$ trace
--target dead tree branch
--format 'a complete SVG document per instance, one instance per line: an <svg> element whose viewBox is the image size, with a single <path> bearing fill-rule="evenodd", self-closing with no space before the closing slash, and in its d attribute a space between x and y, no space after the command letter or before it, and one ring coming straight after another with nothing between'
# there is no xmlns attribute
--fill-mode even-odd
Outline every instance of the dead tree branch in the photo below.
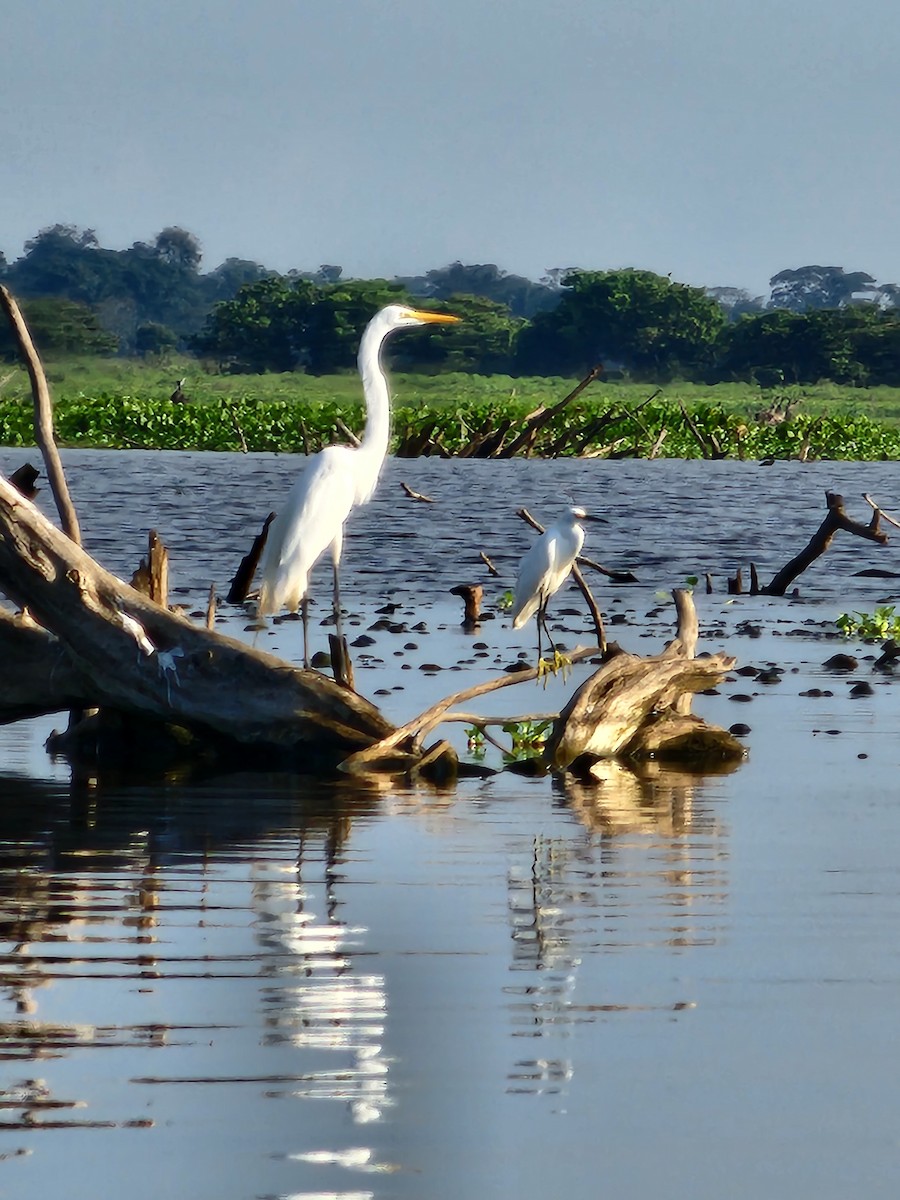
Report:
<svg viewBox="0 0 900 1200"><path fill-rule="evenodd" d="M63 531L74 542L80 545L81 539L79 523L67 486L53 430L52 403L45 373L23 316L15 299L4 286L0 284L0 305L8 318L21 354L27 367L34 401L36 439L44 460L47 476L56 505Z"/></svg>
<svg viewBox="0 0 900 1200"><path fill-rule="evenodd" d="M827 515L804 549L792 559L777 573L768 586L761 589L762 594L779 596L784 594L791 583L828 549L837 531L842 530L880 545L888 543L888 535L879 528L880 509L873 505L873 513L869 524L862 524L848 517L844 509L844 498L836 493L826 492Z"/></svg>

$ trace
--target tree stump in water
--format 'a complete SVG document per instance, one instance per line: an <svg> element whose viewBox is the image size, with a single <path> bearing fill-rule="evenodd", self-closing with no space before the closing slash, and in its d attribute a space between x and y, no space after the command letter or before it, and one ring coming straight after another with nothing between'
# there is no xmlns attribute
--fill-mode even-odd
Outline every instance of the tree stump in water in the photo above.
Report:
<svg viewBox="0 0 900 1200"><path fill-rule="evenodd" d="M691 696L719 682L736 661L725 653L703 658L693 657L698 631L692 595L681 588L674 593L678 618L678 633L672 643L657 657L640 658L616 648L601 668L579 688L561 712L545 745L545 760L553 770L567 770L577 763L582 770L589 768L590 761L613 758L636 759L660 758L700 762L743 758L745 748L727 731L710 725L690 713Z"/></svg>

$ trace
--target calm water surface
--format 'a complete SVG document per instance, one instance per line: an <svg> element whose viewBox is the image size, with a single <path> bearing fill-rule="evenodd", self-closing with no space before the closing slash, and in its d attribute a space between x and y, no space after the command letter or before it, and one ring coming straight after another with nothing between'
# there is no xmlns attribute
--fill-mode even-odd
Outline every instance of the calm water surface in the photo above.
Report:
<svg viewBox="0 0 900 1200"><path fill-rule="evenodd" d="M608 566L635 571L639 585L595 588L619 642L643 654L660 649L671 628L666 590L711 571L717 591L697 596L705 650L728 649L742 664L783 666L782 681L770 686L737 674L696 708L716 723L746 722L749 759L734 773L701 777L661 772L639 779L615 768L594 788L501 775L443 791L324 783L275 775L155 782L76 777L42 750L52 719L0 730L0 1046L0 1195L135 1198L547 1198L894 1197L900 1184L900 1088L893 1050L900 991L900 808L897 686L871 672L872 647L856 646L861 668L851 676L833 677L821 665L841 644L824 636L839 611L895 601L897 580L854 576L861 567L900 568L895 552L842 536L802 581L799 600L727 598L724 577L754 561L765 581L806 542L823 515L826 488L845 493L851 513L866 520L863 490L898 511L897 468L889 464L453 463L428 460L390 464L375 502L351 521L343 579L349 636L374 639L355 650L358 685L398 721L532 650L532 629L513 633L501 613L466 636L452 585L482 581L491 611L533 535L514 515L522 503L549 524L567 493L610 518L585 549ZM213 581L221 595L255 531L299 468L292 457L129 453L69 453L65 462L90 551L127 578L156 527L170 548L174 599L199 612ZM471 707L509 715L557 709L573 683L514 687ZM575 590L556 599L558 636L570 646L591 636ZM300 625L286 620L261 635L261 644L291 658L300 654ZM221 628L250 640L245 613L223 606ZM387 601L399 631L368 630ZM400 480L436 499L426 506L402 498ZM850 699L852 682L872 681L873 695ZM328 568L315 581L327 612ZM500 568L499 581L488 578L481 550ZM0 453L4 471L28 456Z"/></svg>

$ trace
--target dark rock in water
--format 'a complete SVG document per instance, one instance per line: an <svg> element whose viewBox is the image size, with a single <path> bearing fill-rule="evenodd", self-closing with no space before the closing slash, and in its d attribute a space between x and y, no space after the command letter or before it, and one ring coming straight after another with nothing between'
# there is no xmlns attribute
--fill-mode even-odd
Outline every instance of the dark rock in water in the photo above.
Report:
<svg viewBox="0 0 900 1200"><path fill-rule="evenodd" d="M388 603L383 606L375 610L378 614L391 615L397 611L400 605L396 603Z"/></svg>
<svg viewBox="0 0 900 1200"><path fill-rule="evenodd" d="M703 689L700 693L701 695L712 696L716 696L720 695L720 690L714 687L709 687L711 688ZM602 661L601 659L596 661Z"/></svg>
<svg viewBox="0 0 900 1200"><path fill-rule="evenodd" d="M741 621L735 628L735 633L752 638L759 638L762 634L762 626L748 621Z"/></svg>
<svg viewBox="0 0 900 1200"><path fill-rule="evenodd" d="M756 678L758 683L767 684L773 684L781 682L781 677L783 674L783 669L775 667L759 672Z"/></svg>
<svg viewBox="0 0 900 1200"><path fill-rule="evenodd" d="M826 689L812 688L800 693L800 696L806 698L825 698L833 696L833 692Z"/></svg>
<svg viewBox="0 0 900 1200"><path fill-rule="evenodd" d="M311 666L316 669L320 669L330 667L332 663L331 657L329 653L320 650L313 654L311 661Z"/></svg>
<svg viewBox="0 0 900 1200"><path fill-rule="evenodd" d="M747 694L737 693L729 697L730 701L741 703L752 703L753 697Z"/></svg>
<svg viewBox="0 0 900 1200"><path fill-rule="evenodd" d="M823 664L823 668L837 672L850 672L858 669L859 663L855 657L849 654L841 652L832 656Z"/></svg>
<svg viewBox="0 0 900 1200"><path fill-rule="evenodd" d="M900 573L884 568L867 568L854 573L854 577L877 578L882 578L887 579L900 577Z"/></svg>
<svg viewBox="0 0 900 1200"><path fill-rule="evenodd" d="M375 644L375 639L366 634L362 634L351 642L351 647L360 648L370 646Z"/></svg>
<svg viewBox="0 0 900 1200"><path fill-rule="evenodd" d="M740 737L747 736L751 731L751 727L744 723L736 722L729 727L729 731L733 736Z"/></svg>
<svg viewBox="0 0 900 1200"><path fill-rule="evenodd" d="M862 681L854 684L851 688L849 694L852 698L874 695L874 688L867 681Z"/></svg>
<svg viewBox="0 0 900 1200"><path fill-rule="evenodd" d="M736 670L735 674L739 676L756 676L760 673L760 669L752 665L748 664Z"/></svg>
<svg viewBox="0 0 900 1200"><path fill-rule="evenodd" d="M444 669L440 665L432 663L424 663L419 666L419 670L426 672L438 672Z"/></svg>
<svg viewBox="0 0 900 1200"><path fill-rule="evenodd" d="M544 776L547 772L547 768L541 759L534 757L531 757L509 762L505 765L505 770L514 774L531 778Z"/></svg>
<svg viewBox="0 0 900 1200"><path fill-rule="evenodd" d="M520 660L512 663L505 667L504 670L508 673L517 673L526 671L530 669L529 663Z"/></svg>
<svg viewBox="0 0 900 1200"><path fill-rule="evenodd" d="M609 623L615 625L627 623L627 615L625 614L618 613L612 615L609 620Z"/></svg>

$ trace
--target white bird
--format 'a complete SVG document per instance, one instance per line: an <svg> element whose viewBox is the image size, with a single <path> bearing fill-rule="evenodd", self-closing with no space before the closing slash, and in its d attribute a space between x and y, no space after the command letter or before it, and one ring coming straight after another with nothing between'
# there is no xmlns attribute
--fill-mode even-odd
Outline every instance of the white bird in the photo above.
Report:
<svg viewBox="0 0 900 1200"><path fill-rule="evenodd" d="M342 548L344 523L354 507L367 503L374 493L389 444L390 430L390 398L387 380L380 359L381 348L388 335L397 329L433 323L454 323L461 318L395 304L379 310L363 332L357 359L365 397L367 417L364 435L358 447L328 446L313 457L269 528L264 554L257 612L261 617L284 608L294 612L301 606L303 618L304 662L308 666L308 620L307 607L310 572L322 554L330 547L334 577L334 613L340 635L339 565Z"/></svg>
<svg viewBox="0 0 900 1200"><path fill-rule="evenodd" d="M540 671L544 665L541 655L541 625L552 648L553 642L546 624L546 613L549 600L560 588L570 573L584 542L585 534L581 522L589 521L605 523L604 518L590 515L581 507L571 506L557 523L546 529L521 560L517 577L512 614L513 629L520 629L537 612L538 666Z"/></svg>

